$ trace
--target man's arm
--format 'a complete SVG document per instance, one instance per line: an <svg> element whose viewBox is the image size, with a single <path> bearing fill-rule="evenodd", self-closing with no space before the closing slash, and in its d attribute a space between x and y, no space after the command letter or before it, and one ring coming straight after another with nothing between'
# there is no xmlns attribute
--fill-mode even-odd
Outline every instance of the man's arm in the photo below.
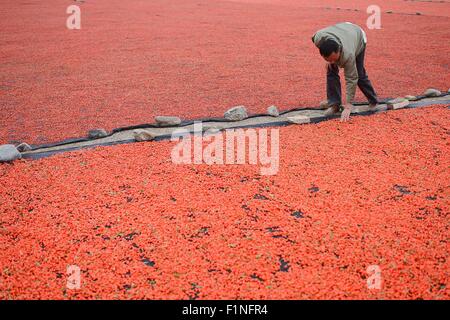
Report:
<svg viewBox="0 0 450 320"><path fill-rule="evenodd" d="M348 104L352 104L355 96L357 84L358 82L358 74L356 66L356 61L354 56L352 54L347 60L344 65L344 72L346 84L346 103Z"/></svg>
<svg viewBox="0 0 450 320"><path fill-rule="evenodd" d="M346 102L344 105L344 110L341 116L341 121L345 121L349 120L353 105L352 104L355 96L358 79L358 73L357 71L355 58L353 55L349 57L344 65L344 71L346 83Z"/></svg>

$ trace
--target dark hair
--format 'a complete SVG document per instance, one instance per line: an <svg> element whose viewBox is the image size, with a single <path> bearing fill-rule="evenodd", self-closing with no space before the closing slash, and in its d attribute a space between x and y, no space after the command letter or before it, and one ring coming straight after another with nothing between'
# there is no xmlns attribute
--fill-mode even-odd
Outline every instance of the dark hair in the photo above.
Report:
<svg viewBox="0 0 450 320"><path fill-rule="evenodd" d="M339 44L335 41L331 39L327 39L320 44L319 47L320 54L324 57L328 57L334 52L338 52L339 50Z"/></svg>

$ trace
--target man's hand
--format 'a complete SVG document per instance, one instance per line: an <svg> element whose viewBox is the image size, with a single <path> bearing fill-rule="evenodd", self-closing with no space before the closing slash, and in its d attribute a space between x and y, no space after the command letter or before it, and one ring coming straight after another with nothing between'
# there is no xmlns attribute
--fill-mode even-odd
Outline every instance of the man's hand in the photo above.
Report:
<svg viewBox="0 0 450 320"><path fill-rule="evenodd" d="M349 120L350 118L350 114L352 110L353 105L349 103L348 103L344 105L344 110L342 111L341 118L341 122L345 122Z"/></svg>

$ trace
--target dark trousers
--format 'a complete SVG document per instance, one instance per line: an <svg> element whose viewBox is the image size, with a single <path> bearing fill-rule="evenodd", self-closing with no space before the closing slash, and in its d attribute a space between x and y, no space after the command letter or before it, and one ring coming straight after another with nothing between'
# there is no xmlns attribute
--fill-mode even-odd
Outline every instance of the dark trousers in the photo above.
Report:
<svg viewBox="0 0 450 320"><path fill-rule="evenodd" d="M338 105L339 107L342 103L341 96L341 86L339 74L339 67L335 64L331 64L331 67L327 71L327 94L328 104L331 106ZM359 79L357 84L359 88L367 98L370 104L374 104L378 103L377 96L364 68L365 47L360 54L356 58L356 65Z"/></svg>

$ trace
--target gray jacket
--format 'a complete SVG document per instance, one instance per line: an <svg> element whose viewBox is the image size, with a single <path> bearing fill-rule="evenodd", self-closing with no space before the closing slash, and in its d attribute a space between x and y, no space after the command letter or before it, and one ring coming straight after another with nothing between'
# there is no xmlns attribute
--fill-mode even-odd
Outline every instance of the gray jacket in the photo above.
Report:
<svg viewBox="0 0 450 320"><path fill-rule="evenodd" d="M356 57L364 50L367 40L364 31L358 26L348 22L343 22L317 31L311 39L318 48L322 41L329 39L336 41L340 46L341 53L339 59L336 63L339 67L344 68L344 72L346 83L346 99L347 103L352 103L354 99L358 80L358 74L356 66Z"/></svg>

